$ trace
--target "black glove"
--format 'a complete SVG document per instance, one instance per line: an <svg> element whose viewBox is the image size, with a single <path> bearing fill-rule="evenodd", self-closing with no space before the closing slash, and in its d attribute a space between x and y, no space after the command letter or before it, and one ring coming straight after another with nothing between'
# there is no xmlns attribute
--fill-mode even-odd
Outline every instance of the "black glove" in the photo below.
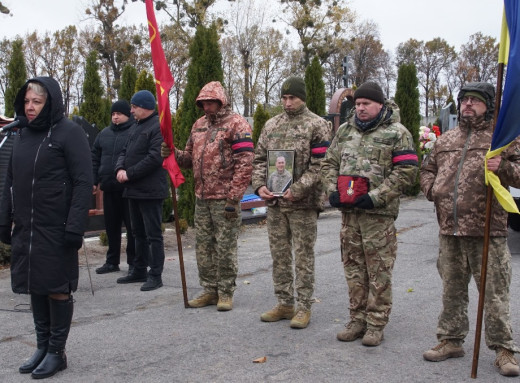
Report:
<svg viewBox="0 0 520 383"><path fill-rule="evenodd" d="M9 245L11 244L11 226L0 226L0 242Z"/></svg>
<svg viewBox="0 0 520 383"><path fill-rule="evenodd" d="M83 241L83 236L72 232L67 232L66 230L64 238L65 244L68 247L76 249L80 249L82 247Z"/></svg>
<svg viewBox="0 0 520 383"><path fill-rule="evenodd" d="M369 210L374 208L374 204L372 200L369 195L370 194L364 194L356 199L354 203L354 207L358 207L357 208Z"/></svg>
<svg viewBox="0 0 520 383"><path fill-rule="evenodd" d="M162 158L166 158L169 157L172 152L170 148L169 148L165 142L162 142L161 145L161 152L160 150L161 156Z"/></svg>
<svg viewBox="0 0 520 383"><path fill-rule="evenodd" d="M329 202L332 207L341 208L341 207L345 207L346 205L340 202L340 195L338 191L335 191L329 195Z"/></svg>
<svg viewBox="0 0 520 383"><path fill-rule="evenodd" d="M238 218L238 205L239 205L238 201L230 200L232 199L227 199L226 201L224 214L226 219L230 220Z"/></svg>

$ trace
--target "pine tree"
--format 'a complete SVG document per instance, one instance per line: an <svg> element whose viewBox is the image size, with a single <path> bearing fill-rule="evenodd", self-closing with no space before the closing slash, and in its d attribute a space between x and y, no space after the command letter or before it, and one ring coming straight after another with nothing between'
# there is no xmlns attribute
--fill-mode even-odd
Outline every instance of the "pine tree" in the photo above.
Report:
<svg viewBox="0 0 520 383"><path fill-rule="evenodd" d="M149 74L146 70L142 70L136 80L135 85L134 93L140 90L146 90L150 91L156 98L156 89L154 77L150 72Z"/></svg>
<svg viewBox="0 0 520 383"><path fill-rule="evenodd" d="M450 108L450 114L457 114L457 104L453 97L453 93L452 95L451 92L446 102L446 104L447 104L451 103Z"/></svg>
<svg viewBox="0 0 520 383"><path fill-rule="evenodd" d="M132 65L128 64L123 68L121 80L121 85L119 89L119 93L118 96L120 100L125 100L130 102L131 98L134 93L137 80L137 71Z"/></svg>
<svg viewBox="0 0 520 383"><path fill-rule="evenodd" d="M306 103L309 110L320 116L324 116L326 114L325 109L326 100L325 93L325 85L323 79L323 70L317 56L315 56L310 65L306 68L305 77L306 90L307 98Z"/></svg>
<svg viewBox="0 0 520 383"><path fill-rule="evenodd" d="M252 137L255 147L258 140L262 130L265 125L265 124L270 117L269 113L265 110L262 104L257 104L257 106L254 115L254 122L253 137Z"/></svg>
<svg viewBox="0 0 520 383"><path fill-rule="evenodd" d="M20 89L25 83L27 79L26 65L23 50L23 41L20 39L16 39L12 45L12 52L11 57L7 66L7 79L8 84L4 94L5 114L6 117L14 117L14 102L17 94Z"/></svg>
<svg viewBox="0 0 520 383"><path fill-rule="evenodd" d="M111 110L112 102L111 100L107 98L103 98L102 101L102 106L103 110L102 115L103 117L102 126L105 127L111 124Z"/></svg>
<svg viewBox="0 0 520 383"><path fill-rule="evenodd" d="M395 102L399 105L401 123L409 130L412 135L415 145L417 153L420 154L419 143L419 129L421 117L420 113L419 93L418 86L417 71L414 63L403 64L399 67L396 87ZM419 177L418 173L415 183L409 189L406 194L411 195L416 195L420 192Z"/></svg>
<svg viewBox="0 0 520 383"><path fill-rule="evenodd" d="M87 58L85 69L85 73L83 85L83 102L80 106L80 115L90 123L96 125L99 130L101 130L105 127L106 115L105 103L103 100L103 96L104 92L102 87L101 80L98 70L99 70L99 65L97 61L97 52L91 51Z"/></svg>
<svg viewBox="0 0 520 383"><path fill-rule="evenodd" d="M195 121L203 115L203 112L196 106L195 101L202 87L206 84L212 81L223 81L222 57L218 43L218 33L215 25L208 27L199 24L189 50L191 61L187 71L187 84L184 93L181 105L178 111L178 122L177 129L174 133L175 139L175 145L183 149L191 133L191 128ZM182 170L186 180L179 188L179 212L180 218L186 219L189 225L193 227L195 202L193 174L191 170Z"/></svg>

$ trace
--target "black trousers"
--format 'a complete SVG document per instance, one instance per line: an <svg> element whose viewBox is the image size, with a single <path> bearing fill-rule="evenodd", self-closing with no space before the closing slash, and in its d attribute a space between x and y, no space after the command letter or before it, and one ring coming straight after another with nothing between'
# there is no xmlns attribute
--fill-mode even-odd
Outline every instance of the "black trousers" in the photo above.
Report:
<svg viewBox="0 0 520 383"><path fill-rule="evenodd" d="M131 221L129 205L129 201L122 196L123 191L108 191L103 193L104 215L105 225L108 241L108 249L106 257L106 263L117 265L120 263L121 244L122 224L125 223L127 238L127 243L126 252L128 265L133 265L135 256L135 240L133 235Z"/></svg>
<svg viewBox="0 0 520 383"><path fill-rule="evenodd" d="M136 241L136 253L134 265L136 272L142 272L150 266L149 275L156 277L160 277L163 270L165 257L162 230L161 226L162 220L162 209L163 199L129 199L132 222L133 233Z"/></svg>

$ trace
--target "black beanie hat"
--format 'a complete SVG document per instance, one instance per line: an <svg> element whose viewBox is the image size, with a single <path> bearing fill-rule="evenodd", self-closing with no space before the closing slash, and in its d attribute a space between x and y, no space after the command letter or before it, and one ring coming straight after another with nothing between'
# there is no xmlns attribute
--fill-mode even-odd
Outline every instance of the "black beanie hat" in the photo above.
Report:
<svg viewBox="0 0 520 383"><path fill-rule="evenodd" d="M287 79L283 84L281 88L281 97L285 95L291 95L297 97L305 102L306 100L306 86L304 81L301 77L292 76Z"/></svg>
<svg viewBox="0 0 520 383"><path fill-rule="evenodd" d="M354 100L361 98L366 98L384 105L385 99L384 93L381 88L377 83L368 81L362 84L354 93Z"/></svg>
<svg viewBox="0 0 520 383"><path fill-rule="evenodd" d="M130 112L130 104L125 100L118 100L112 104L111 111L111 113L118 112L130 117L131 113Z"/></svg>

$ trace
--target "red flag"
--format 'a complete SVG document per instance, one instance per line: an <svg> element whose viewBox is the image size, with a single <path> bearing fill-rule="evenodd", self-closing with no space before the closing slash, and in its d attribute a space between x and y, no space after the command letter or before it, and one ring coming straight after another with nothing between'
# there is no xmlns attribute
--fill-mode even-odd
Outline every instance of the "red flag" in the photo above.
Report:
<svg viewBox="0 0 520 383"><path fill-rule="evenodd" d="M153 7L153 0L146 0L146 9L150 39L152 60L154 69L161 132L165 142L172 151L172 154L164 160L163 166L168 172L176 189L181 185L185 180L176 161L174 153L174 147L171 122L171 114L169 104L169 92L174 83L173 77L167 64L162 45Z"/></svg>

